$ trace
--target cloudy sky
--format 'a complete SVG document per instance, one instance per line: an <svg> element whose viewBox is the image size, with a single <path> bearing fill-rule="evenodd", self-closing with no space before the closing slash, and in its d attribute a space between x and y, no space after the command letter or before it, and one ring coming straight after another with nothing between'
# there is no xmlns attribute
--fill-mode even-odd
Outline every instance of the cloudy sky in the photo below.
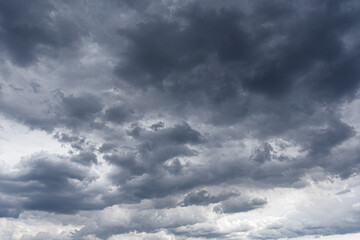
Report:
<svg viewBox="0 0 360 240"><path fill-rule="evenodd" d="M120 240L303 239L360 239L360 221L360 57L360 2L355 0L306 0L296 1L274 0L118 0L88 1L1 0L0 8L0 239L19 240Z"/></svg>

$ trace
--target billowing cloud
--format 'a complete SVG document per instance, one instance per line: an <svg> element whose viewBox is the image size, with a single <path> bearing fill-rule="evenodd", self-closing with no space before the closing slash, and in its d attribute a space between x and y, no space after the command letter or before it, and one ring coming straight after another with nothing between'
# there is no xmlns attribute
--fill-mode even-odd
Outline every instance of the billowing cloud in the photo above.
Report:
<svg viewBox="0 0 360 240"><path fill-rule="evenodd" d="M65 15L58 14L56 7L50 2L37 1L31 4L25 1L18 0L14 1L3 1L0 6L1 28L1 47L9 56L14 63L22 66L26 66L36 61L40 56L57 54L56 51L70 48L78 42L80 38L85 32L78 27L76 22Z"/></svg>
<svg viewBox="0 0 360 240"><path fill-rule="evenodd" d="M87 170L77 165L73 164L60 157L43 154L32 155L28 160L21 163L17 174L2 174L1 179L2 188L1 193L8 198L16 200L11 202L15 209L22 210L38 210L61 213L73 213L83 209L95 209L100 208L104 205L100 202L93 199L94 195L86 189L86 185L92 182L95 176L90 175ZM11 208L7 210L8 215L12 214Z"/></svg>
<svg viewBox="0 0 360 240"><path fill-rule="evenodd" d="M360 4L353 0L337 1L227 1L201 0L165 1L126 0L95 2L73 1L28 1L15 0L0 3L0 85L0 239L273 239L360 233L358 213L359 131L359 111L360 61L359 50Z"/></svg>

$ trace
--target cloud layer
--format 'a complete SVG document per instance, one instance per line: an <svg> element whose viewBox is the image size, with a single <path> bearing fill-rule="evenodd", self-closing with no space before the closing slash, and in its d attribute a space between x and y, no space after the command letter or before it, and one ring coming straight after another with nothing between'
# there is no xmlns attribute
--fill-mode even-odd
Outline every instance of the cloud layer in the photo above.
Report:
<svg viewBox="0 0 360 240"><path fill-rule="evenodd" d="M71 1L15 1L0 2L0 94L0 151L0 233L2 239L274 239L356 233L360 232L358 212L359 130L359 110L360 58L359 54L360 6L356 1L265 1L164 1L126 0L97 2Z"/></svg>

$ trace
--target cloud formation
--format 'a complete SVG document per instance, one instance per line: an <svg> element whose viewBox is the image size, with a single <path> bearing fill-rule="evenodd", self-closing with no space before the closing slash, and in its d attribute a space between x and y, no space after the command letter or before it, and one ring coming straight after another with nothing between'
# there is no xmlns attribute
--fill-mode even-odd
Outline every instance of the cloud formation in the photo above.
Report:
<svg viewBox="0 0 360 240"><path fill-rule="evenodd" d="M210 0L162 1L127 0L95 2L71 1L28 1L17 0L0 3L0 88L0 217L7 229L0 230L0 238L12 239L275 239L307 236L358 233L360 220L357 215L359 179L359 107L360 61L359 50L360 4L353 0L337 1L245 1L231 0L222 2ZM330 217L329 206L339 206ZM27 149L36 142L41 144L35 150Z"/></svg>

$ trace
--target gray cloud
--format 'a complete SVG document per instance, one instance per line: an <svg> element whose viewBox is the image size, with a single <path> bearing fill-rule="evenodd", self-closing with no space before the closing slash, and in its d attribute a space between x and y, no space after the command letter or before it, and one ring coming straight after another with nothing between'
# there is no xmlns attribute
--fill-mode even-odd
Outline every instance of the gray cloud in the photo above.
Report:
<svg viewBox="0 0 360 240"><path fill-rule="evenodd" d="M85 120L92 116L92 115L101 111L102 107L102 105L99 99L95 96L91 94L85 94L82 96L64 96L62 99L62 103L65 110L68 115L72 118L78 119L81 120Z"/></svg>
<svg viewBox="0 0 360 240"><path fill-rule="evenodd" d="M78 163L85 165L97 164L98 162L97 157L94 153L90 152L82 152L77 155L73 156L71 160Z"/></svg>
<svg viewBox="0 0 360 240"><path fill-rule="evenodd" d="M263 162L267 161L271 159L271 153L273 150L273 149L270 144L266 143L261 146L255 149L254 153L251 155L250 159L256 161L260 163L265 163Z"/></svg>
<svg viewBox="0 0 360 240"><path fill-rule="evenodd" d="M233 193L223 193L219 195L215 196L210 195L210 193L203 189L196 192L191 192L185 196L184 200L181 204L181 206L200 205L207 205L225 200L231 197L237 196L239 194Z"/></svg>
<svg viewBox="0 0 360 240"><path fill-rule="evenodd" d="M225 201L221 203L221 204L214 207L214 211L218 213L228 213L245 212L262 207L263 207L267 204L267 200L266 199L256 198L252 199L248 199L241 197L240 198L236 198Z"/></svg>
<svg viewBox="0 0 360 240"><path fill-rule="evenodd" d="M60 157L43 154L33 155L28 161L22 163L20 167L20 173L16 175L1 175L1 193L18 200L14 205L15 209L10 208L6 211L9 216L16 216L15 210L19 208L17 216L21 210L39 210L60 213L74 213L80 210L98 209L103 207L103 203L94 201L93 197L96 192L90 192L86 189L86 185L80 185L75 182L83 183L92 181L92 176L88 174L87 170L76 165L66 162L66 159L56 159Z"/></svg>
<svg viewBox="0 0 360 240"><path fill-rule="evenodd" d="M357 107L359 95L359 4L353 0L338 1L306 0L301 2L275 1L168 1L152 2L140 0L133 1L79 2L36 1L31 3L18 0L0 2L0 48L4 53L0 60L0 120L5 122L1 143L11 145L0 160L6 162L7 153L12 160L17 145L21 149L26 139L14 140L18 133L9 122L35 133L45 133L52 137L67 154L44 153L52 143L44 143L44 151L27 156L17 156L18 164L4 164L0 169L0 217L21 220L24 213L53 213L57 216L68 215L80 229L68 233L69 239L89 239L91 234L101 239L132 232L154 233L163 230L179 239L194 238L230 239L242 237L253 239L274 239L307 235L359 232L359 228L351 224L326 223L312 227L294 219L288 228L243 223L230 231L216 226L233 214L252 214L267 217L268 212L250 211L260 208L271 208L275 192L300 190L310 184L329 181L351 182L359 173L359 163ZM108 219L117 218L107 212L109 208L126 210L127 222L115 220L111 223L99 221L106 212ZM349 200L357 191L338 190L357 188L354 184L340 188L329 195ZM44 231L28 235L23 235L21 239L54 238L59 237ZM250 198L236 192L264 192L264 197ZM343 206L344 215L350 215L348 209ZM181 215L184 210L190 217Z"/></svg>
<svg viewBox="0 0 360 240"><path fill-rule="evenodd" d="M358 86L357 75L357 59L354 55L355 51L347 51L340 37L357 24L357 10L348 11L343 9L339 3L332 2L322 4L321 1L314 1L310 12L303 12L309 16L303 19L297 17L295 22L290 20L288 25L283 25L283 20L297 14L295 4L275 3L272 9L287 9L280 11L274 10L276 17L265 11L263 5L259 3L258 13L261 17L254 20L245 18L239 9L205 10L198 6L191 6L179 12L179 18L185 22L182 26L180 21L169 21L158 16L153 20L139 24L137 28L129 30L120 29L120 34L130 40L131 44L126 53L127 62L119 66L118 73L131 83L142 87L153 86L186 96L186 92L194 93L201 92L220 101L235 95L238 88L272 97L278 97L291 92L291 88L295 85L306 89L314 99L331 99L343 96ZM222 78L211 71L204 72L205 76L200 76L195 73L203 65L211 65L208 59L213 55L216 63L226 72ZM315 70L319 72L319 67L321 72L329 70L329 74L322 74L323 77L308 77L309 82L303 84L298 80L305 71ZM265 47L282 35L287 40L275 42L273 46ZM187 80L178 75L195 75ZM267 22L273 26L268 28L262 27ZM234 71L230 68L231 64L237 66ZM340 85L339 76L345 77ZM327 82L326 87L317 88ZM247 75L246 72L255 74Z"/></svg>
<svg viewBox="0 0 360 240"><path fill-rule="evenodd" d="M155 131L159 131L157 130L161 128L164 127L164 122L161 122L161 121L157 123L151 125L150 128L154 130Z"/></svg>
<svg viewBox="0 0 360 240"><path fill-rule="evenodd" d="M120 168L111 175L112 181L117 184L124 184L122 193L131 198L135 197L140 199L159 196L166 196L172 183L168 185L165 183L158 185L152 181L162 181L164 175L172 174L176 174L180 172L182 167L180 162L175 157L197 156L197 152L187 145L198 145L204 142L203 136L197 131L191 128L187 123L184 122L169 128L164 128L157 131L149 131L145 129L140 129L139 135L133 135L139 142L136 149L104 156L105 160L111 164ZM131 180L138 177L145 180L145 182L139 182L140 186L132 187ZM164 165L165 162L174 159L170 165ZM159 188L157 191L153 188Z"/></svg>
<svg viewBox="0 0 360 240"><path fill-rule="evenodd" d="M123 106L116 106L111 108L110 108L105 111L105 119L114 123L120 124L124 122L134 113L133 110L127 108Z"/></svg>
<svg viewBox="0 0 360 240"><path fill-rule="evenodd" d="M15 1L2 1L0 8L1 26L1 46L10 56L13 61L21 66L26 66L34 62L41 54L50 55L49 50L67 49L78 42L80 37L83 33L77 25L77 24L63 16L55 15L51 16L51 12L56 10L55 6L50 2L37 1L31 4L25 1L17 0Z"/></svg>

